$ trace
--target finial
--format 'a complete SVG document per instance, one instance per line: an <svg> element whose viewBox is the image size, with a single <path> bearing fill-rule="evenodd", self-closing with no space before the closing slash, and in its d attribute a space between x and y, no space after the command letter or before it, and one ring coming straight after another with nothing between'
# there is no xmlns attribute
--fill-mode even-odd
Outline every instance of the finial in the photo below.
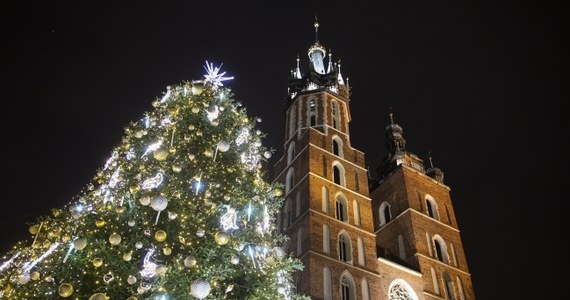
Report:
<svg viewBox="0 0 570 300"><path fill-rule="evenodd" d="M318 29L319 25L318 20L316 14L315 16L315 20L314 24L315 30L315 41L318 41Z"/></svg>
<svg viewBox="0 0 570 300"><path fill-rule="evenodd" d="M389 109L390 113L389 113L391 124L392 125L394 125L394 122L392 110L392 106L390 106Z"/></svg>
<svg viewBox="0 0 570 300"><path fill-rule="evenodd" d="M433 165L431 153L433 151L429 151L428 153L430 165L432 169L434 167Z"/></svg>

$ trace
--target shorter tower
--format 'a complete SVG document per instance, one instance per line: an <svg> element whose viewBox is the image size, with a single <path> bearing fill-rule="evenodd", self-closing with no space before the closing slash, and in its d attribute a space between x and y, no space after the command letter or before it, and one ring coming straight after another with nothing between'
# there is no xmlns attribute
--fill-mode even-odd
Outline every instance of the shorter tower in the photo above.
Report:
<svg viewBox="0 0 570 300"><path fill-rule="evenodd" d="M372 185L371 195L375 219L374 223L379 256L409 266L422 274L423 282L423 293L426 299L475 299L472 283L450 194L450 188L443 183L444 173L438 168L433 167L430 156L430 166L426 171L422 159L407 150L402 127L394 122L392 113L390 115L390 122L385 131L387 154L377 169L379 181Z"/></svg>

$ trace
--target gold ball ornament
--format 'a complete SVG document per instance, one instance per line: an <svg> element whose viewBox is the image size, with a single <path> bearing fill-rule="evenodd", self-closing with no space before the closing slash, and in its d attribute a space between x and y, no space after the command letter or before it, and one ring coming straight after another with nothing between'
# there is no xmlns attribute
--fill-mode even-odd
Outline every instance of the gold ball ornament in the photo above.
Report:
<svg viewBox="0 0 570 300"><path fill-rule="evenodd" d="M279 197L283 195L283 190L280 188L276 188L274 191L274 195L277 197Z"/></svg>
<svg viewBox="0 0 570 300"><path fill-rule="evenodd" d="M95 258L92 262L93 266L97 267L96 268L100 267L103 263L103 260L100 258Z"/></svg>
<svg viewBox="0 0 570 300"><path fill-rule="evenodd" d="M35 281L39 280L40 278L40 273L36 271L37 272L33 272L31 275L31 279Z"/></svg>
<svg viewBox="0 0 570 300"><path fill-rule="evenodd" d="M30 234L34 235L38 233L39 229L39 225L35 224L29 227L29 230Z"/></svg>
<svg viewBox="0 0 570 300"><path fill-rule="evenodd" d="M132 259L132 255L129 251L128 253L124 253L122 257L124 261L130 261Z"/></svg>
<svg viewBox="0 0 570 300"><path fill-rule="evenodd" d="M106 295L102 293L97 293L90 296L89 300L109 300L109 297Z"/></svg>
<svg viewBox="0 0 570 300"><path fill-rule="evenodd" d="M192 256L189 256L185 258L184 263L185 267L190 268L194 267L197 263L197 259Z"/></svg>
<svg viewBox="0 0 570 300"><path fill-rule="evenodd" d="M154 236L155 240L159 242L163 242L165 241L167 237L167 233L163 230L160 230L156 231Z"/></svg>
<svg viewBox="0 0 570 300"><path fill-rule="evenodd" d="M63 283L59 286L58 291L59 295L64 298L70 297L73 294L74 290L73 286L71 284L67 283Z"/></svg>
<svg viewBox="0 0 570 300"><path fill-rule="evenodd" d="M74 246L74 248L78 250L82 250L86 247L87 243L87 239L83 237L79 237L81 238L78 238L73 242Z"/></svg>
<svg viewBox="0 0 570 300"><path fill-rule="evenodd" d="M120 214L124 213L125 209L123 206L119 206L115 208L115 211L119 214Z"/></svg>
<svg viewBox="0 0 570 300"><path fill-rule="evenodd" d="M134 194L140 190L140 186L137 184L135 183L130 185L129 189L132 194Z"/></svg>
<svg viewBox="0 0 570 300"><path fill-rule="evenodd" d="M163 253L168 256L171 255L172 251L173 250L169 247L165 247L164 249L163 247Z"/></svg>
<svg viewBox="0 0 570 300"><path fill-rule="evenodd" d="M168 270L168 268L167 267L163 265L160 265L156 267L156 274L160 276L162 276L166 275L166 274Z"/></svg>
<svg viewBox="0 0 570 300"><path fill-rule="evenodd" d="M220 245L224 245L228 243L229 241L229 236L227 233L219 231L219 232L216 233L214 237L217 244Z"/></svg>
<svg viewBox="0 0 570 300"><path fill-rule="evenodd" d="M114 233L109 236L109 241L111 245L116 245L120 244L121 240L122 239L120 234Z"/></svg>
<svg viewBox="0 0 570 300"><path fill-rule="evenodd" d="M173 165L172 168L173 172L177 173L181 172L182 168L180 165Z"/></svg>
<svg viewBox="0 0 570 300"><path fill-rule="evenodd" d="M139 138L143 137L144 133L143 135L143 131L142 131L138 130L140 131L135 132L134 136L137 138Z"/></svg>
<svg viewBox="0 0 570 300"><path fill-rule="evenodd" d="M203 91L203 86L199 84L193 84L191 90L193 95L200 95Z"/></svg>
<svg viewBox="0 0 570 300"><path fill-rule="evenodd" d="M105 220L101 219L97 219L95 223L96 227L101 228L105 226L106 222Z"/></svg>
<svg viewBox="0 0 570 300"><path fill-rule="evenodd" d="M131 285L136 283L137 282L137 278L134 276L133 275L129 275L127 279L127 282Z"/></svg>
<svg viewBox="0 0 570 300"><path fill-rule="evenodd" d="M164 161L168 157L169 153L167 150L163 149L156 149L158 150L154 151L153 156L156 160L160 161Z"/></svg>

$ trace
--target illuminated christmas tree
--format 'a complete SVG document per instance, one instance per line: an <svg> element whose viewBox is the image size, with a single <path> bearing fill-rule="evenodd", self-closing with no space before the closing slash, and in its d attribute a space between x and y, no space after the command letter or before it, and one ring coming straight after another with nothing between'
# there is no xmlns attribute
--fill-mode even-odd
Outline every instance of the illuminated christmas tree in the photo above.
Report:
<svg viewBox="0 0 570 300"><path fill-rule="evenodd" d="M129 124L119 145L112 149L109 159L74 199L63 208L53 209L51 214L41 217L29 227L30 239L18 242L0 261L0 298L13 299L147 299L309 299L292 291L292 273L303 268L299 260L286 255L283 247L288 238L278 233L275 227L275 217L283 201L281 187L264 180L264 164L273 153L262 145L263 133L256 129L258 119L250 118L223 83L234 77L225 77L220 68L206 62L204 79L167 87L165 94L152 102L153 110L138 121Z"/></svg>

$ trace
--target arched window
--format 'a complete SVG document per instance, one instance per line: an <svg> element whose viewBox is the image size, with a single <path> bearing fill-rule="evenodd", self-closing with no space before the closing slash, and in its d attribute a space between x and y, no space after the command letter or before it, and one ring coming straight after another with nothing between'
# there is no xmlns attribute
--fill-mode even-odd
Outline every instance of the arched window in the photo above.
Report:
<svg viewBox="0 0 570 300"><path fill-rule="evenodd" d="M340 115L339 106L337 102L336 101L332 101L332 116L333 128L338 129L339 129L340 125Z"/></svg>
<svg viewBox="0 0 570 300"><path fill-rule="evenodd" d="M345 186L345 177L343 165L336 161L333 164L333 179L334 183L339 184L337 185Z"/></svg>
<svg viewBox="0 0 570 300"><path fill-rule="evenodd" d="M438 206L434 198L429 195L427 195L426 198L426 206L428 213L429 216L435 219L439 220Z"/></svg>
<svg viewBox="0 0 570 300"><path fill-rule="evenodd" d="M439 290L439 284L436 272L434 268L432 266L431 268L431 272L434 289L434 291L436 295L439 295L440 291Z"/></svg>
<svg viewBox="0 0 570 300"><path fill-rule="evenodd" d="M387 202L385 201L381 203L379 210L379 216L380 224L378 225L382 226L386 224L391 221L391 217L390 204Z"/></svg>
<svg viewBox="0 0 570 300"><path fill-rule="evenodd" d="M286 181L285 186L286 194L289 193L293 186L294 180L294 168L290 167L288 171L286 177Z"/></svg>
<svg viewBox="0 0 570 300"><path fill-rule="evenodd" d="M286 199L284 209L283 228L284 229L286 229L291 225L292 221L292 214L291 209L292 211L291 205L292 207L290 199Z"/></svg>
<svg viewBox="0 0 570 300"><path fill-rule="evenodd" d="M463 300L465 300L465 294L462 282L460 278L460 277L457 276L456 279L458 287L460 299Z"/></svg>
<svg viewBox="0 0 570 300"><path fill-rule="evenodd" d="M315 99L311 99L309 102L309 118L310 122L309 126L313 127L314 126L316 125L316 103Z"/></svg>
<svg viewBox="0 0 570 300"><path fill-rule="evenodd" d="M339 234L338 239L338 248L339 260L343 261L344 262L352 263L352 254L351 241L349 235L344 231L343 231Z"/></svg>
<svg viewBox="0 0 570 300"><path fill-rule="evenodd" d="M287 156L287 164L290 164L293 159L294 159L295 155L295 143L293 142L291 142L288 147Z"/></svg>
<svg viewBox="0 0 570 300"><path fill-rule="evenodd" d="M444 280L445 284L445 288L448 298L448 299L453 300L457 299L456 298L453 282L447 272L446 271L443 275Z"/></svg>
<svg viewBox="0 0 570 300"><path fill-rule="evenodd" d="M298 229L297 234L297 256L301 256L302 250L302 227Z"/></svg>
<svg viewBox="0 0 570 300"><path fill-rule="evenodd" d="M330 212L329 211L329 191L327 187L323 186L322 189L322 211L326 213Z"/></svg>
<svg viewBox="0 0 570 300"><path fill-rule="evenodd" d="M388 292L388 300L418 300L417 295L408 283L401 279L395 279L390 285Z"/></svg>
<svg viewBox="0 0 570 300"><path fill-rule="evenodd" d="M324 224L323 227L323 252L326 253L330 253L330 228L328 224Z"/></svg>
<svg viewBox="0 0 570 300"><path fill-rule="evenodd" d="M293 136L294 133L296 129L295 126L296 121L295 114L296 109L294 105L293 104L290 108L289 113L289 137Z"/></svg>
<svg viewBox="0 0 570 300"><path fill-rule="evenodd" d="M358 237L357 239L358 253L358 261L361 266L365 266L365 256L364 243L362 238Z"/></svg>
<svg viewBox="0 0 570 300"><path fill-rule="evenodd" d="M333 154L339 157L344 157L343 152L343 143L341 139L337 136L334 136L332 140Z"/></svg>
<svg viewBox="0 0 570 300"><path fill-rule="evenodd" d="M398 243L399 255L400 259L405 260L406 256L405 252L404 241L402 234L398 235Z"/></svg>
<svg viewBox="0 0 570 300"><path fill-rule="evenodd" d="M343 195L339 193L336 197L336 219L337 219L344 222L348 222L348 213L347 202Z"/></svg>
<svg viewBox="0 0 570 300"><path fill-rule="evenodd" d="M360 207L359 202L358 204L357 200L353 200L353 207L354 221L355 225L361 225Z"/></svg>
<svg viewBox="0 0 570 300"><path fill-rule="evenodd" d="M433 237L433 239L435 250L436 258L440 261L444 262L445 263L449 263L449 257L446 246L445 242L442 237L438 235Z"/></svg>
<svg viewBox="0 0 570 300"><path fill-rule="evenodd" d="M324 267L323 270L323 284L324 296L324 300L332 300L332 278L330 269L328 267Z"/></svg>
<svg viewBox="0 0 570 300"><path fill-rule="evenodd" d="M296 196L296 209L295 216L296 218L300 216L301 210L301 196L300 191L297 191Z"/></svg>
<svg viewBox="0 0 570 300"><path fill-rule="evenodd" d="M362 278L361 282L362 294L363 300L370 300L370 292L368 282L366 278Z"/></svg>
<svg viewBox="0 0 570 300"><path fill-rule="evenodd" d="M341 276L340 282L341 290L341 300L355 300L356 298L355 293L354 282L351 275L347 272L345 271Z"/></svg>

